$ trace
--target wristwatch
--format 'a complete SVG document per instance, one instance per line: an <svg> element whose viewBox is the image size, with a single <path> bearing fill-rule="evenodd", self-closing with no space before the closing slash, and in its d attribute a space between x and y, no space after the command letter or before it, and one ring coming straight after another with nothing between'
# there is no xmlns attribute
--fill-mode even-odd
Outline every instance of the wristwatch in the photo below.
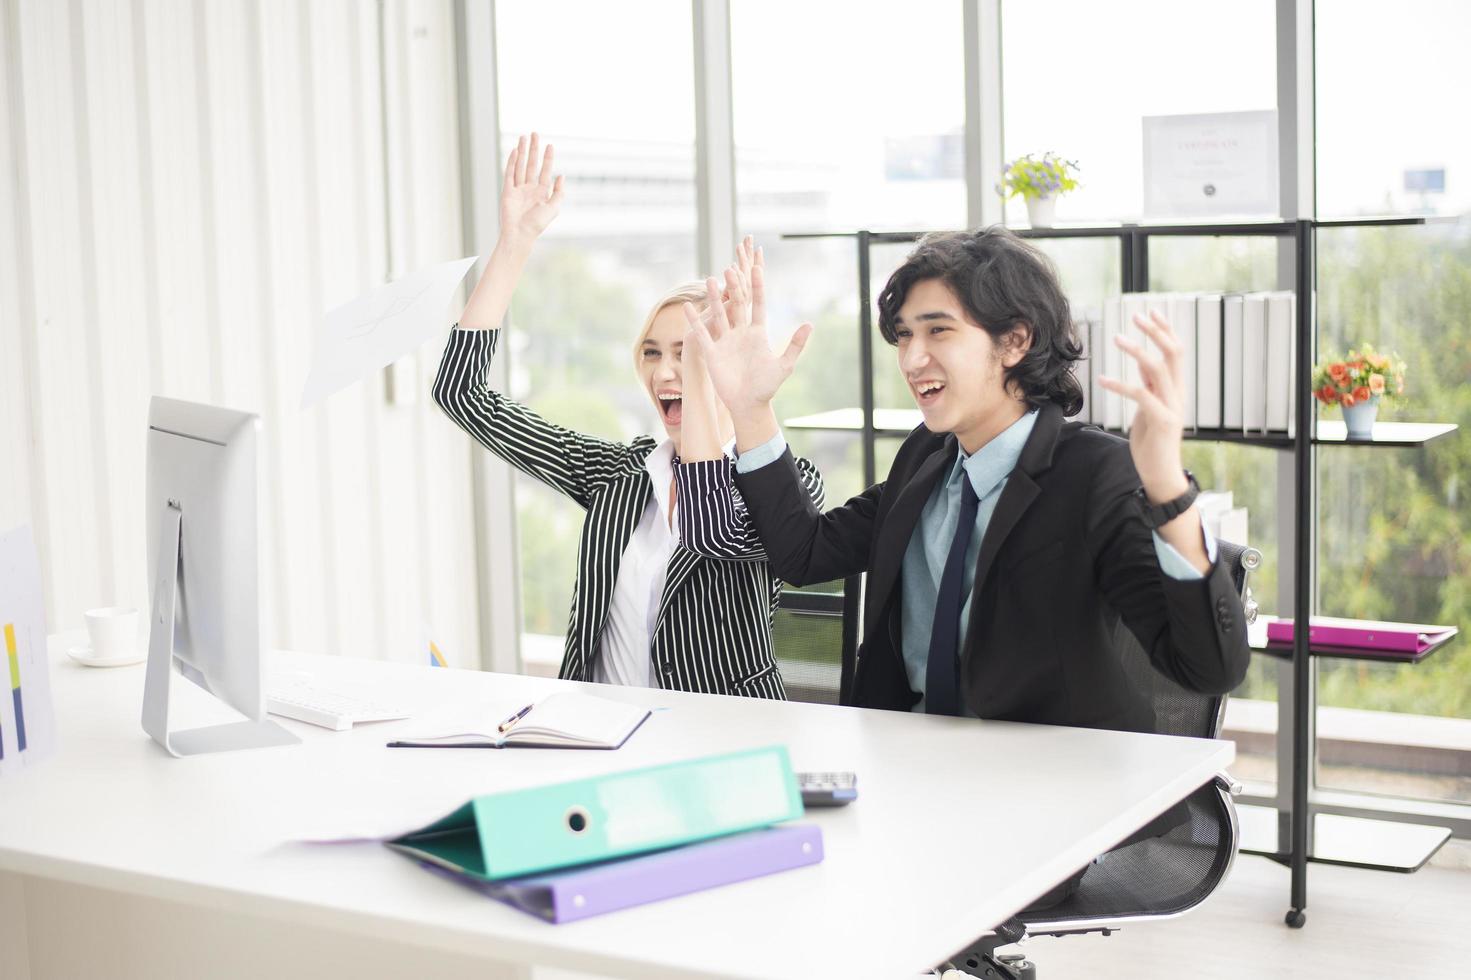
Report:
<svg viewBox="0 0 1471 980"><path fill-rule="evenodd" d="M1145 525L1152 531L1161 527L1188 509L1194 502L1201 490L1196 479L1188 469L1184 471L1189 486L1183 494L1173 500L1157 505L1151 504L1143 487L1138 488L1134 495Z"/></svg>

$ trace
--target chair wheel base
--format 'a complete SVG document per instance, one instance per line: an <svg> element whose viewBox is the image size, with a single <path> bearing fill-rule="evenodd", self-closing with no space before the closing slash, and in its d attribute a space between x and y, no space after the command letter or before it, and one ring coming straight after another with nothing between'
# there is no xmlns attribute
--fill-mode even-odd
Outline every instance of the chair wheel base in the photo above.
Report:
<svg viewBox="0 0 1471 980"><path fill-rule="evenodd" d="M942 978L951 976L967 978L965 980L1037 980L1036 965L1020 954L1003 954L994 958L987 956L973 956L961 961L960 969L948 970L942 974Z"/></svg>
<svg viewBox="0 0 1471 980"><path fill-rule="evenodd" d="M1290 909L1286 915L1284 920L1286 925L1294 929L1300 929L1305 925L1306 919L1306 915L1303 910L1295 909Z"/></svg>

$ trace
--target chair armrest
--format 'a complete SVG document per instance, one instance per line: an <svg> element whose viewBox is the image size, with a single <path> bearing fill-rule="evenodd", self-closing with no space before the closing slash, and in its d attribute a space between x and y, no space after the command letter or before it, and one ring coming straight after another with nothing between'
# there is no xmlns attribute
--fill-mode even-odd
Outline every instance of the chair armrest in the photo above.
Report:
<svg viewBox="0 0 1471 980"><path fill-rule="evenodd" d="M1233 797L1240 796L1244 791L1244 786L1227 772L1222 771L1217 773L1214 778L1214 783L1219 789Z"/></svg>

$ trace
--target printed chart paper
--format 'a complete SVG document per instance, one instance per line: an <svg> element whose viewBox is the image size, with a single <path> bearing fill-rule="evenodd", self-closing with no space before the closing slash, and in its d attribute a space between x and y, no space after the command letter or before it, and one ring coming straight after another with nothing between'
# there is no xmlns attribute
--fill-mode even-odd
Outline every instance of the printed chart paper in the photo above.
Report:
<svg viewBox="0 0 1471 980"><path fill-rule="evenodd" d="M479 256L471 256L423 269L374 290L328 312L319 331L311 369L303 393L301 407L306 409L410 353L446 328L445 313L461 280Z"/></svg>
<svg viewBox="0 0 1471 980"><path fill-rule="evenodd" d="M51 697L40 567L30 527L22 526L0 535L0 775L37 763L50 754L55 745L55 727Z"/></svg>

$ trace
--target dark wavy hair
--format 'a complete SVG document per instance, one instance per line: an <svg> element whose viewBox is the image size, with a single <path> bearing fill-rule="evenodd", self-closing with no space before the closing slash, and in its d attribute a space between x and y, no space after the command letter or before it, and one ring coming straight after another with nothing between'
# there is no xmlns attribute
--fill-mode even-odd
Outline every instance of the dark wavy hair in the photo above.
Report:
<svg viewBox="0 0 1471 980"><path fill-rule="evenodd" d="M926 236L889 279L878 299L880 333L890 345L897 345L896 322L909 290L918 282L941 279L958 298L968 316L1000 344L1007 333L1020 324L1031 328L1031 346L1020 362L1006 370L1003 381L1008 390L1019 390L1033 408L1052 403L1060 406L1065 416L1075 415L1082 409L1083 393L1072 367L1083 355L1069 307L1054 266L1044 254L1008 230L995 226L972 233L940 233Z"/></svg>

